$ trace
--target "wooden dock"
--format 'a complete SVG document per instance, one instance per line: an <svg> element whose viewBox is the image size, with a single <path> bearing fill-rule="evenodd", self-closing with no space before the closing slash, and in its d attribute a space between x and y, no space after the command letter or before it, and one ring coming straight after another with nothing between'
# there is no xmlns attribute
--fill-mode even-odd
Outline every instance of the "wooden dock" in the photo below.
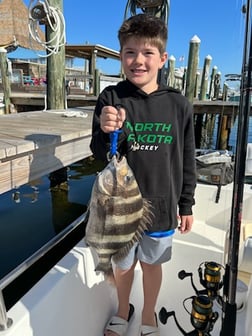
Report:
<svg viewBox="0 0 252 336"><path fill-rule="evenodd" d="M193 101L194 111L195 114L219 114L224 115L235 116L238 114L239 104L240 103L232 101L214 100L198 100L196 99ZM13 91L11 95L11 99L12 103L16 106L18 111L23 111L22 107L26 107L26 111L33 110L38 110L47 109L46 102L46 92L40 90L36 91L36 86L29 92L17 92ZM82 94L78 92L78 94L74 93L67 96L67 107L70 108L92 106L96 104L97 98L96 96ZM252 107L249 115L252 116ZM0 91L0 97L3 95Z"/></svg>
<svg viewBox="0 0 252 336"><path fill-rule="evenodd" d="M0 115L0 194L34 180L49 173L78 161L91 155L89 147L91 136L91 126L94 107L90 106L79 109L70 109L61 111L57 110L18 113L16 114Z"/></svg>
<svg viewBox="0 0 252 336"><path fill-rule="evenodd" d="M96 97L70 96L68 99L76 102L76 106L84 106L80 108L69 108L66 110L53 110L18 113L14 114L0 115L0 167L1 171L0 180L0 194L29 182L56 170L71 164L92 154L89 148L91 136L91 124ZM194 101L194 113L202 114L207 113L229 115L237 115L238 111L238 102L211 101ZM24 95L24 93L12 98L19 100L21 104L33 104L34 108L38 104L38 100L42 103L44 99L44 95L32 94ZM79 116L86 113L86 117Z"/></svg>
<svg viewBox="0 0 252 336"><path fill-rule="evenodd" d="M30 108L33 108L38 110L41 109L47 109L46 102L46 92L41 91L37 92L35 91L31 91L33 92L12 92L11 97L11 102L16 106L17 110L18 111L22 111L22 107L28 107L27 111L32 109ZM97 97L92 95L78 94L71 94L66 97L67 101L67 106L68 108L72 108L86 106L95 105L97 100Z"/></svg>

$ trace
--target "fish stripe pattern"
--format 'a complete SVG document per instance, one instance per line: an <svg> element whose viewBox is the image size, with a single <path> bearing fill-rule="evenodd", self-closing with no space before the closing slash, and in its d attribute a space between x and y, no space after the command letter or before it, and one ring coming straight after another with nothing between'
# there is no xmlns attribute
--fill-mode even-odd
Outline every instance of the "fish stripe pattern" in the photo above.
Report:
<svg viewBox="0 0 252 336"><path fill-rule="evenodd" d="M113 276L111 260L119 260L125 257L132 246L142 238L144 231L149 229L152 223L153 216L151 209L151 203L145 200L142 196L133 173L127 162L125 156L119 160L114 156L109 163L97 176L92 189L91 197L89 207L89 217L86 229L85 241L96 253L98 257L98 263L96 266L96 271L100 271L104 273L105 277L109 277Z"/></svg>

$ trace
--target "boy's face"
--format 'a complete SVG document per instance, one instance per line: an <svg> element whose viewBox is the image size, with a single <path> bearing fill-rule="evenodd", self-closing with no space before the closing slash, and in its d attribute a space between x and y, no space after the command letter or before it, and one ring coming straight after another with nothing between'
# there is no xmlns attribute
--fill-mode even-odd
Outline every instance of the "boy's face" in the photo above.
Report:
<svg viewBox="0 0 252 336"><path fill-rule="evenodd" d="M154 91L158 88L157 79L158 72L163 66L167 59L167 54L166 52L161 55L157 47L153 46L148 43L143 39L131 37L125 44L122 49L120 54L121 58L122 65L126 76L133 84L142 89L145 93L150 93Z"/></svg>

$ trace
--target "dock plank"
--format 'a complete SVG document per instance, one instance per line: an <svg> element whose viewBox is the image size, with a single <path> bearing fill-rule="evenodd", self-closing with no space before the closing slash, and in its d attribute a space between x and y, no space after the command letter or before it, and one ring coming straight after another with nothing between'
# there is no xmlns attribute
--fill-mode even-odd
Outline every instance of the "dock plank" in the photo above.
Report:
<svg viewBox="0 0 252 336"><path fill-rule="evenodd" d="M25 140L18 138L19 139L10 138L4 137L6 138L2 138L3 135L0 135L0 159L20 154L23 152L30 151L35 149L35 144L31 141Z"/></svg>
<svg viewBox="0 0 252 336"><path fill-rule="evenodd" d="M71 164L91 155L89 147L91 136L91 127L94 107L86 107L88 108L65 110L60 111L58 110L28 112L6 115L0 115L0 194L12 189L18 187L31 181L63 167Z"/></svg>

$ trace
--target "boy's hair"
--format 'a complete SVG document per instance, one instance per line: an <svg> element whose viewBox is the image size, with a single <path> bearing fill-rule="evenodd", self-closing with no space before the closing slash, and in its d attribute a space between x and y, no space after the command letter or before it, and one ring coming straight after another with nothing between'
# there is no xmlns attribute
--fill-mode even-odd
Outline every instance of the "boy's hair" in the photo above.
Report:
<svg viewBox="0 0 252 336"><path fill-rule="evenodd" d="M164 21L157 17L147 14L137 14L124 21L120 28L118 32L118 37L120 44L121 50L129 38L133 37L137 39L144 39L145 41L158 48L160 53L164 53L166 49L167 35L167 27Z"/></svg>

